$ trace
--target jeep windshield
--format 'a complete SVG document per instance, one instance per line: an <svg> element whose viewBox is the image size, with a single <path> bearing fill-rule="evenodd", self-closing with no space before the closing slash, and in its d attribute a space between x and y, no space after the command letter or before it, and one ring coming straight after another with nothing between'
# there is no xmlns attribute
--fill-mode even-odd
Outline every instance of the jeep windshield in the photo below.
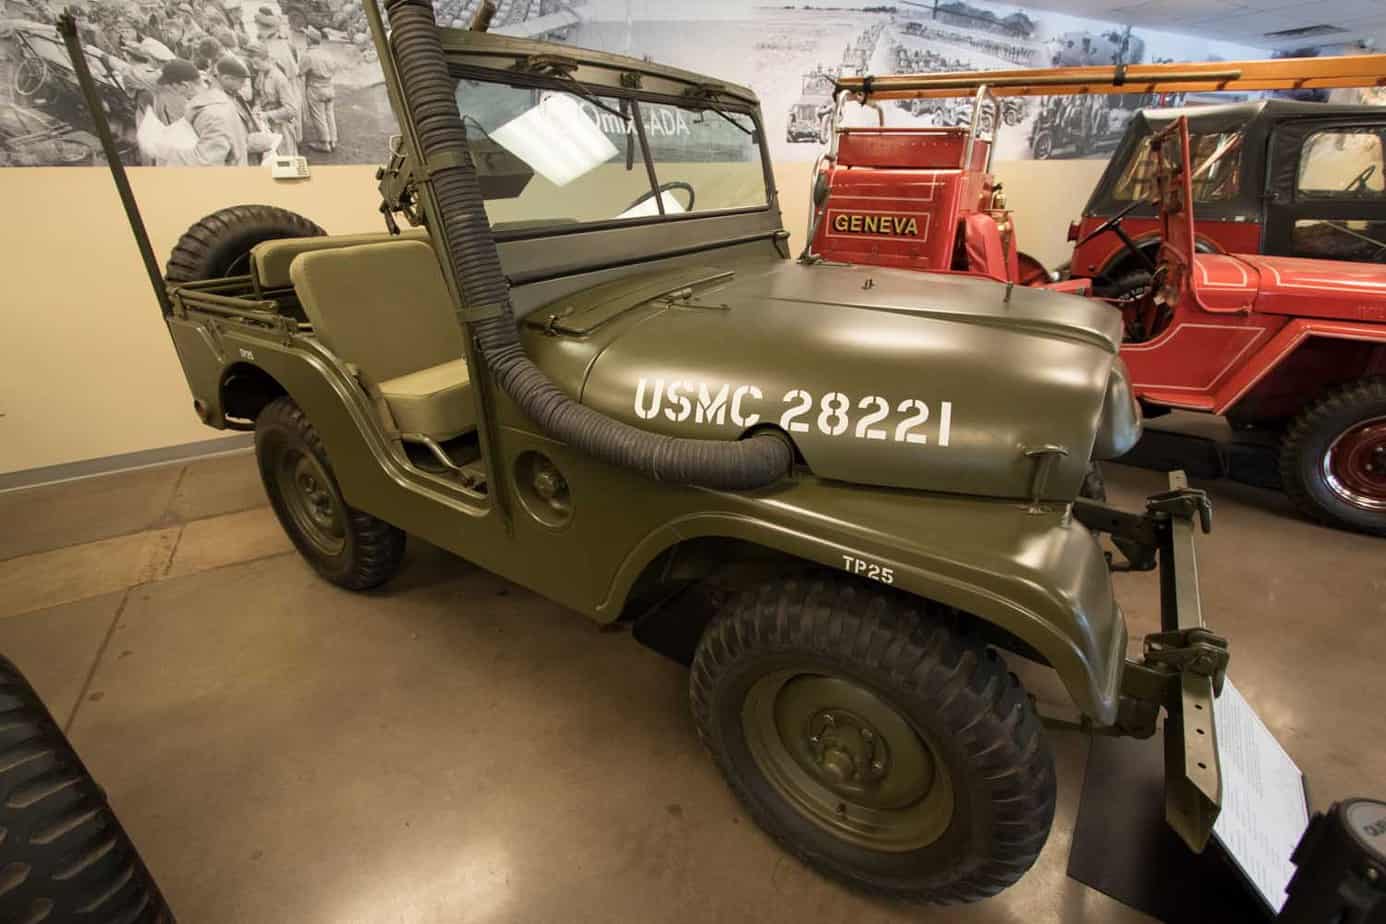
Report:
<svg viewBox="0 0 1386 924"><path fill-rule="evenodd" d="M462 78L457 81L456 97L467 127L469 143L484 175L487 215L497 233L532 231L595 223L661 221L697 214L765 209L768 201L760 128L750 108L614 94L608 88L590 89L566 80L542 86Z"/></svg>

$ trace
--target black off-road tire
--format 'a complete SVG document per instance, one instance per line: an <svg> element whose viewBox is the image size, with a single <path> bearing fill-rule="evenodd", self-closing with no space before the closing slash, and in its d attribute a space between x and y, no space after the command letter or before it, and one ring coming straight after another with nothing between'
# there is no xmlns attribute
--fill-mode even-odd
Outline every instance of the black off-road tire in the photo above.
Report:
<svg viewBox="0 0 1386 924"><path fill-rule="evenodd" d="M1294 419L1282 439L1279 460L1282 485L1287 495L1301 511L1313 519L1331 526L1386 537L1386 509L1370 510L1352 504L1335 491L1325 472L1325 458L1338 438L1353 427L1366 421L1386 417L1386 379L1372 378L1343 386L1308 406Z"/></svg>
<svg viewBox="0 0 1386 924"><path fill-rule="evenodd" d="M707 627L694 658L690 683L692 711L701 737L750 817L789 851L814 868L861 891L886 898L947 904L974 901L996 894L1018 880L1035 861L1048 836L1055 810L1056 782L1051 751L1029 697L995 652L951 629L942 610L879 586L834 575L811 574L765 584L734 599ZM953 786L953 811L942 834L924 847L903 851L872 850L834 835L793 806L765 775L748 746L742 709L746 696L758 679L784 669L785 664L804 665L827 676L841 677L870 690L897 711L934 749Z"/></svg>
<svg viewBox="0 0 1386 924"><path fill-rule="evenodd" d="M360 591L377 587L392 577L401 567L406 545L406 533L374 516L351 507L344 500L319 434L296 403L289 397L280 397L267 404L256 419L255 442L257 461L265 489L281 525L303 557L326 579L347 589ZM306 528L295 519L294 499L287 496L277 468L290 453L296 458L308 457L315 461L323 482L320 487L340 513L341 547L335 551L326 551L316 543L310 527Z"/></svg>
<svg viewBox="0 0 1386 924"><path fill-rule="evenodd" d="M173 249L166 268L166 278L172 282L187 282L249 273L249 252L255 245L265 241L285 238L324 236L327 232L315 223L291 211L268 205L242 205L224 208L201 219L185 232Z"/></svg>
<svg viewBox="0 0 1386 924"><path fill-rule="evenodd" d="M1145 270L1133 270L1120 275L1108 286L1103 289L1104 297L1122 300L1135 299L1149 289L1152 278L1151 273Z"/></svg>
<svg viewBox="0 0 1386 924"><path fill-rule="evenodd" d="M172 924L175 918L109 803L45 706L12 662L0 655L0 833L0 922L57 924L121 922L125 924Z"/></svg>

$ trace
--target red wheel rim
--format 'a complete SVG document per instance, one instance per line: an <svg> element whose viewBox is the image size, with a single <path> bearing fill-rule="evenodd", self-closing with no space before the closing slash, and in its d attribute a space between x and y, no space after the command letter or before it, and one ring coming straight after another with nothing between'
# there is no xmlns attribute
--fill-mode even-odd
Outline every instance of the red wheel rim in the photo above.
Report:
<svg viewBox="0 0 1386 924"><path fill-rule="evenodd" d="M1323 464L1325 478L1331 490L1346 502L1360 509L1375 511L1386 511L1386 415L1358 423L1341 434L1328 449Z"/></svg>

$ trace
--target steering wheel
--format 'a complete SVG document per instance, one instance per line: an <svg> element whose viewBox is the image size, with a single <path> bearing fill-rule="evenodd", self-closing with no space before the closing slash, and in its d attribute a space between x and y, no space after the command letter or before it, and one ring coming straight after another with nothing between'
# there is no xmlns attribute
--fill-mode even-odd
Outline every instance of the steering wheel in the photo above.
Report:
<svg viewBox="0 0 1386 924"><path fill-rule="evenodd" d="M1345 191L1352 192L1359 192L1365 190L1367 181L1376 173L1377 166L1373 164L1368 166L1364 169L1345 187Z"/></svg>
<svg viewBox="0 0 1386 924"><path fill-rule="evenodd" d="M1110 231L1114 231L1121 223L1127 217L1139 206L1147 204L1145 200L1135 200L1076 242L1079 247L1100 236Z"/></svg>
<svg viewBox="0 0 1386 924"><path fill-rule="evenodd" d="M691 211L695 200L695 192L693 186L683 181L671 181L660 184L657 188L645 192L632 201L625 211L629 211L658 195L675 190L682 190L687 192L688 200L684 207L684 211Z"/></svg>

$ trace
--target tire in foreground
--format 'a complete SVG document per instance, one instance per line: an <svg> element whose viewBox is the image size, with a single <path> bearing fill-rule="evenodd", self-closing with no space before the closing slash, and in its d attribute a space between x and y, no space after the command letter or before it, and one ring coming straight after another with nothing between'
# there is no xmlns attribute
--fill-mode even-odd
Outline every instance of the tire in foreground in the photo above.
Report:
<svg viewBox="0 0 1386 924"><path fill-rule="evenodd" d="M175 918L111 807L41 700L12 662L0 655L0 920L12 924L68 924L81 921L91 924L171 924Z"/></svg>

